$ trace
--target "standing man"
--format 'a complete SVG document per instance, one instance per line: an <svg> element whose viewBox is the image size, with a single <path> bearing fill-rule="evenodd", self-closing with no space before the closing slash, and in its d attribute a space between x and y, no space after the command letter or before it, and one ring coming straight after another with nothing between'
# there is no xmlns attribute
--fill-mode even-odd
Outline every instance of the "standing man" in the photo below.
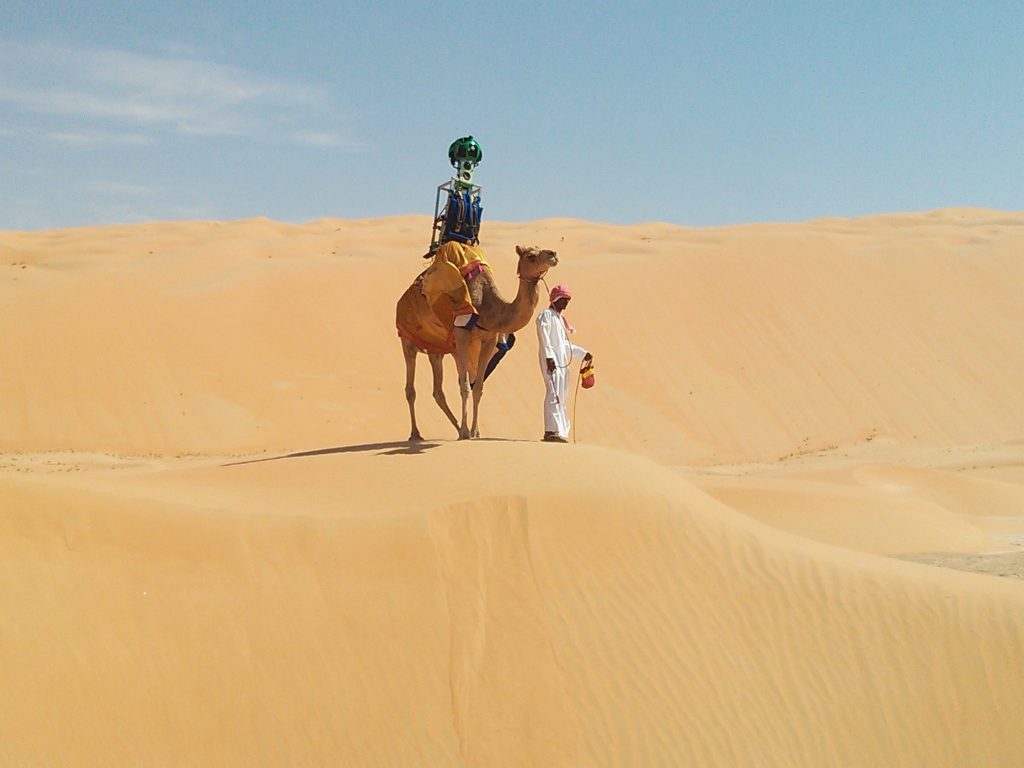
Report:
<svg viewBox="0 0 1024 768"><path fill-rule="evenodd" d="M591 360L592 356L587 350L571 343L567 335L576 331L562 315L571 299L570 289L562 283L551 290L549 307L540 313L536 321L539 346L539 361L545 384L544 417L545 430L543 441L567 443L571 426L567 411L568 370L573 360Z"/></svg>

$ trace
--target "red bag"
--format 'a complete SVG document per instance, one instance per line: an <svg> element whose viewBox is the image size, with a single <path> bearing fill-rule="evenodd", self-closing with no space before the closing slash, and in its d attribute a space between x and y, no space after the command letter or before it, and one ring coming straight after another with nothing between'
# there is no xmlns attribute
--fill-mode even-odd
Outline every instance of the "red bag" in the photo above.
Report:
<svg viewBox="0 0 1024 768"><path fill-rule="evenodd" d="M585 361L581 366L580 373L583 388L588 389L593 387L595 383L595 368L592 361Z"/></svg>

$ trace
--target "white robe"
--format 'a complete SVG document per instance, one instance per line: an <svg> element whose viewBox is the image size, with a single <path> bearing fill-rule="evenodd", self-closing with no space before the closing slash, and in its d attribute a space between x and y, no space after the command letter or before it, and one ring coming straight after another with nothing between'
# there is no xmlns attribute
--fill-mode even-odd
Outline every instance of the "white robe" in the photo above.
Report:
<svg viewBox="0 0 1024 768"><path fill-rule="evenodd" d="M539 363L545 384L544 413L544 432L552 432L564 438L568 437L571 426L567 411L568 399L569 366L571 362L579 363L587 353L587 350L570 342L563 318L555 309L549 307L539 314L536 321L538 340ZM554 359L556 366L554 373L548 373L546 358Z"/></svg>

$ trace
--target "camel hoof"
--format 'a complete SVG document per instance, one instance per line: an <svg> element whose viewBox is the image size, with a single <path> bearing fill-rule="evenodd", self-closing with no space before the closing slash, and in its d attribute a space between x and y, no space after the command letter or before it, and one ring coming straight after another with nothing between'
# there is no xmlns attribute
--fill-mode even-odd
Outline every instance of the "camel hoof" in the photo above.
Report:
<svg viewBox="0 0 1024 768"><path fill-rule="evenodd" d="M413 432L408 439L408 442L422 442L423 440L422 436L417 432Z"/></svg>

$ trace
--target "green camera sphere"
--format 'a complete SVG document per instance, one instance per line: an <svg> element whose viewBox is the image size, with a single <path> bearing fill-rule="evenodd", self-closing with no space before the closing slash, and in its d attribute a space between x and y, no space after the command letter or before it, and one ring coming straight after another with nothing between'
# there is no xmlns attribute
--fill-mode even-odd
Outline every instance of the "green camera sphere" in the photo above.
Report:
<svg viewBox="0 0 1024 768"><path fill-rule="evenodd" d="M450 145L448 153L452 166L457 167L464 162L468 162L475 166L482 161L482 151L479 145L471 135L465 137L459 138Z"/></svg>

